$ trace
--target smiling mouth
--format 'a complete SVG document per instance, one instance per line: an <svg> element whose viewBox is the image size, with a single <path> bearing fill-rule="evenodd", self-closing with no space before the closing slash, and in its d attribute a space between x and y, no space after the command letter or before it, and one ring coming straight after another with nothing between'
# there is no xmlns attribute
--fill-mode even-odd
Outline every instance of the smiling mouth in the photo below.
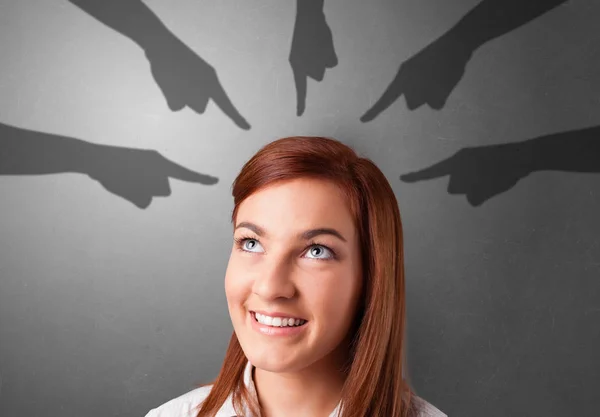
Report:
<svg viewBox="0 0 600 417"><path fill-rule="evenodd" d="M297 319L276 317L274 318L267 316L251 311L250 313L253 319L260 324L278 328L288 328L302 327L309 321L301 319Z"/></svg>

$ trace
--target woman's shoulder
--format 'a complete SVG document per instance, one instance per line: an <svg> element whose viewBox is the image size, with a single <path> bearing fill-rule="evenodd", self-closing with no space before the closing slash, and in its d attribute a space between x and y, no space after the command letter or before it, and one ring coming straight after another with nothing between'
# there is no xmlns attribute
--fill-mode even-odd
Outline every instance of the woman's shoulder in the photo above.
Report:
<svg viewBox="0 0 600 417"><path fill-rule="evenodd" d="M170 400L148 412L145 417L195 417L197 412L196 408L208 395L212 389L212 385L207 385L195 389Z"/></svg>
<svg viewBox="0 0 600 417"><path fill-rule="evenodd" d="M418 407L419 412L418 417L449 417L437 408L432 404L428 402L424 399L415 395L413 397Z"/></svg>

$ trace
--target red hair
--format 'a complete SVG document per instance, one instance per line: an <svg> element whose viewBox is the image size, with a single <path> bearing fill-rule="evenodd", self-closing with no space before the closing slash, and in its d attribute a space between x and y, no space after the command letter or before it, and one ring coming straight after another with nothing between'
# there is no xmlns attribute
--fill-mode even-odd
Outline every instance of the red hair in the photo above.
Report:
<svg viewBox="0 0 600 417"><path fill-rule="evenodd" d="M405 287L402 225L397 201L389 183L379 168L368 158L359 157L352 148L332 138L298 136L278 139L262 147L244 166L232 185L234 204L231 220L234 226L240 204L250 195L275 182L304 178L313 178L333 181L345 194L359 234L363 271L363 291L353 326L348 337L350 358L345 370L346 378L342 393L342 409L340 417L390 416L397 417L410 417L416 415L415 393L406 377L405 342ZM198 408L197 417L213 417L231 394L235 409L241 416L244 403L254 415L260 416L262 410L257 400L251 397L243 382L243 374L247 361L234 331L220 371L207 398Z"/></svg>

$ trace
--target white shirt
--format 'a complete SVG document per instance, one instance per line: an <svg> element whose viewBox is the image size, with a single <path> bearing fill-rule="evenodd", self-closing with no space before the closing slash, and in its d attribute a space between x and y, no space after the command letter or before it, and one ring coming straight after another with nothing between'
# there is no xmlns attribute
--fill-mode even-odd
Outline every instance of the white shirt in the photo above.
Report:
<svg viewBox="0 0 600 417"><path fill-rule="evenodd" d="M197 388L165 403L160 406L149 411L145 417L195 417L197 413L197 406L207 397L213 385ZM448 417L443 413L431 404L419 397L414 396L421 407L421 412L418 417ZM243 379L245 384L251 395L257 396L254 382L252 377L254 366L248 361L244 371ZM237 415L233 407L231 394L217 413L215 417L236 417ZM336 417L337 413L341 406L340 402L332 412L329 417ZM249 416L249 410L245 408L245 414Z"/></svg>

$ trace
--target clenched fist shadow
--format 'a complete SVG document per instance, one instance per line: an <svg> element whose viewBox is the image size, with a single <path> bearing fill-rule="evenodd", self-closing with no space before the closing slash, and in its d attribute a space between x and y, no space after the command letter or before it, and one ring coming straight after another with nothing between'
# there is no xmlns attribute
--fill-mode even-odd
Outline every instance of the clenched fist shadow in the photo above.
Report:
<svg viewBox="0 0 600 417"><path fill-rule="evenodd" d="M531 173L546 170L559 171L596 173L600 172L600 126L554 134L514 143L465 148L460 150L450 157L421 170L400 176L401 181L411 183L449 176L449 181L447 190L449 194L464 195L471 206L480 206L491 198L507 191Z"/></svg>
<svg viewBox="0 0 600 417"><path fill-rule="evenodd" d="M217 184L218 178L198 173L169 160L156 151L94 144L79 139L22 129L0 123L0 175L40 175L72 172L85 174L97 181L108 191L130 202L139 208L146 209L150 204L153 197L169 196L171 192L169 178L204 184Z"/></svg>
<svg viewBox="0 0 600 417"><path fill-rule="evenodd" d="M339 62L334 47L332 33L326 21L323 11L324 0L296 0L297 10L289 60L293 73L297 95L297 115L301 116L305 112L307 89L307 78L309 77L317 81L323 80L326 69L335 67Z"/></svg>

